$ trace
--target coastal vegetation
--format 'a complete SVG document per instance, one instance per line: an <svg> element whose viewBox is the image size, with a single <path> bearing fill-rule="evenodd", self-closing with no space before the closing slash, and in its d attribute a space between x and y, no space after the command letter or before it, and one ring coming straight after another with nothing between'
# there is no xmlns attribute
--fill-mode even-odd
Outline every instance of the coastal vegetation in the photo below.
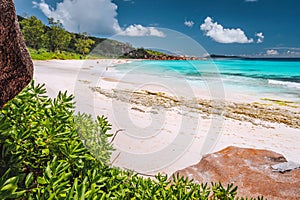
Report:
<svg viewBox="0 0 300 200"><path fill-rule="evenodd" d="M58 59L74 59L97 58L127 58L126 53L135 50L131 45L126 43L122 43L117 41L104 38L99 38L90 36L86 33L71 33L65 30L61 22L60 21L56 21L52 18L48 18L48 26L42 23L42 21L33 16L26 18L20 16L18 17L21 30L27 46L30 52L32 58L37 60ZM143 51L144 55L147 51ZM91 55L87 56L90 52ZM91 53L91 49L93 52Z"/></svg>
<svg viewBox="0 0 300 200"><path fill-rule="evenodd" d="M175 60L196 59L198 58L179 56L163 53L155 50L141 48L134 48L130 43L124 43L106 38L101 38L90 36L86 33L71 33L64 29L63 25L60 21L56 21L52 18L48 18L48 25L43 24L41 20L33 16L25 18L18 16L20 27L27 46L30 52L32 59L36 60L67 59L76 59L99 58L119 58L142 59L165 60Z"/></svg>
<svg viewBox="0 0 300 200"><path fill-rule="evenodd" d="M29 47L28 49L30 53L32 59L35 60L48 60L57 59L62 60L73 59L77 59L86 58L86 56L81 55L77 53L65 51L53 52L45 50L47 49L42 49L36 50L32 48Z"/></svg>
<svg viewBox="0 0 300 200"><path fill-rule="evenodd" d="M175 176L171 178L159 174L152 179L142 177L132 171L126 171L110 166L110 155L113 149L110 143L110 125L105 117L98 117L94 121L90 115L74 113L74 96L60 92L54 100L47 97L44 85L35 85L33 81L21 93L2 108L0 115L0 155L1 159L0 172L0 199L7 199L237 199L237 188L231 184L224 188L221 183L203 184L197 184L187 178Z"/></svg>
<svg viewBox="0 0 300 200"><path fill-rule="evenodd" d="M24 39L33 59L43 60L48 59L80 59L84 57L84 55L88 54L95 43L86 33L77 34L66 31L63 27L61 21L56 21L52 18L49 18L48 21L49 26L44 25L41 20L37 19L34 15L28 18L19 17L20 25Z"/></svg>

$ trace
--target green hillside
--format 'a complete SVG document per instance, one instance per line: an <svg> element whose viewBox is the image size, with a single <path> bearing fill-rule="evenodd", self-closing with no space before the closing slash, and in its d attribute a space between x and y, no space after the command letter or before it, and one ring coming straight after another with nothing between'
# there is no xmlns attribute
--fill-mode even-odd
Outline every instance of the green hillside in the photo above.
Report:
<svg viewBox="0 0 300 200"><path fill-rule="evenodd" d="M160 55L166 55L157 51L149 50L144 50L143 48L137 49L130 44L117 41L105 38L101 38L90 36L86 33L73 33L66 31L61 23L50 18L48 20L49 25L42 24L42 21L33 16L26 18L18 16L19 23L27 46L33 59L39 60L56 59L74 59L97 58L128 58L137 59L144 58L142 59L153 57Z"/></svg>

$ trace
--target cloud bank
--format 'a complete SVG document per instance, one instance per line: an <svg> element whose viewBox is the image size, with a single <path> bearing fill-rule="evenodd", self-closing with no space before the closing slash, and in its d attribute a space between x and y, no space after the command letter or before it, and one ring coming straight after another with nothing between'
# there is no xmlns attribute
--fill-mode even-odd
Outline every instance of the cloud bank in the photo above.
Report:
<svg viewBox="0 0 300 200"><path fill-rule="evenodd" d="M193 21L189 21L185 20L184 25L188 27L193 27L194 23Z"/></svg>
<svg viewBox="0 0 300 200"><path fill-rule="evenodd" d="M267 55L278 55L279 54L277 50L271 49L270 49L266 51Z"/></svg>
<svg viewBox="0 0 300 200"><path fill-rule="evenodd" d="M248 39L244 32L240 28L234 29L225 28L221 25L216 22L215 23L211 17L207 17L204 21L204 22L200 27L201 30L204 31L205 35L211 38L217 42L222 43L253 43L254 41L252 38Z"/></svg>
<svg viewBox="0 0 300 200"><path fill-rule="evenodd" d="M142 25L138 25L134 24L136 25L131 25L128 27L123 31L119 33L120 35L129 36L133 36L137 37L142 36L152 36L161 37L165 37L165 34L162 32L153 27L143 27Z"/></svg>
<svg viewBox="0 0 300 200"><path fill-rule="evenodd" d="M298 47L286 47L282 46L284 47L270 47L266 49L266 51L265 55L274 56L278 55L282 56L295 57L300 57L300 48Z"/></svg>
<svg viewBox="0 0 300 200"><path fill-rule="evenodd" d="M60 20L63 25L65 29L71 32L86 32L92 35L110 34L126 33L130 36L153 36L162 37L165 35L158 30L152 27L144 27L141 25L132 25L125 29L122 29L119 24L117 17L117 5L110 0L64 0L56 5L56 9L53 8L43 0L39 2L33 1L34 6L38 8L49 18L53 18L56 20Z"/></svg>

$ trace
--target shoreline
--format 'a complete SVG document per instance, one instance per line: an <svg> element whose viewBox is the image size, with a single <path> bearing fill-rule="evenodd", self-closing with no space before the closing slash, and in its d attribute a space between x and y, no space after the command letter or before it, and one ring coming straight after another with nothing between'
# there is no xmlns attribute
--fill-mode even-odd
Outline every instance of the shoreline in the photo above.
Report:
<svg viewBox="0 0 300 200"><path fill-rule="evenodd" d="M99 59L101 60L81 61L70 60L62 61L58 60L50 61L34 61L35 71L34 78L37 83L45 83L49 97L55 97L59 90L63 91L67 90L69 94L75 94L76 101L82 104L78 106L81 111L93 111L89 114L108 116L109 122L113 125L111 133L115 133L119 130L125 129L124 133L120 131L114 142L114 147L118 150L111 156L115 166L131 169L135 166L139 166L142 170L138 169L133 170L144 173L154 173L161 172L169 175L178 170L196 163L200 161L203 151L203 142L208 132L215 127L218 132L214 142L209 149L205 149L205 153L214 152L231 145L270 150L283 154L289 160L300 163L300 146L294 141L300 141L300 112L295 108L286 105L282 105L265 99L257 102L248 103L241 99L236 102L219 102L204 98L194 99L181 99L156 88L139 89L134 92L126 93L126 86L133 83L123 83L125 89L116 88L120 80L111 66L132 61L128 59ZM155 167L147 166L149 170L142 171L143 167L126 157L124 152L129 152L133 154L150 153L163 149L170 145L182 127L186 128L185 134L192 135L193 140L188 148L184 149L183 154L156 171ZM128 135L132 126L141 131L163 113L166 119L162 125L157 127L156 134L142 141ZM132 124L125 128L117 114L128 114L128 119ZM181 124L184 117L193 125L195 124L195 130L189 130L186 124ZM223 122L219 124L212 124L215 116L223 116ZM115 105L122 105L125 111L115 109ZM99 73L103 74L99 81ZM101 87L97 87L99 83L101 81ZM89 98L93 96L93 102ZM155 165L155 162L147 165ZM160 157L163 162L164 157Z"/></svg>

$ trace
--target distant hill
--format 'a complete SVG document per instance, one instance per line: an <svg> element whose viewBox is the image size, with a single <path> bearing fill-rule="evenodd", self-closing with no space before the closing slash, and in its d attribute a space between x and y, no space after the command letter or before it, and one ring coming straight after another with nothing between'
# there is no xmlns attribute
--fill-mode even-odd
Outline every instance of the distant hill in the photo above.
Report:
<svg viewBox="0 0 300 200"><path fill-rule="evenodd" d="M95 41L95 43L92 47L92 49L91 54L94 56L106 57L111 58L117 58L124 57L125 54L135 49L136 48L133 48L131 44L119 42L119 41L103 38L91 37L89 38Z"/></svg>
<svg viewBox="0 0 300 200"><path fill-rule="evenodd" d="M234 59L251 60L256 60L273 61L300 61L300 58L298 57L279 57L263 56L255 57L247 56L249 57L243 56L234 56L220 55L212 54L208 56L207 57L207 58L218 59Z"/></svg>
<svg viewBox="0 0 300 200"><path fill-rule="evenodd" d="M206 58L219 59L217 58L221 59L225 59L227 58L230 59L235 59L244 58L240 56L234 56L222 55L212 54L205 57L208 57Z"/></svg>

